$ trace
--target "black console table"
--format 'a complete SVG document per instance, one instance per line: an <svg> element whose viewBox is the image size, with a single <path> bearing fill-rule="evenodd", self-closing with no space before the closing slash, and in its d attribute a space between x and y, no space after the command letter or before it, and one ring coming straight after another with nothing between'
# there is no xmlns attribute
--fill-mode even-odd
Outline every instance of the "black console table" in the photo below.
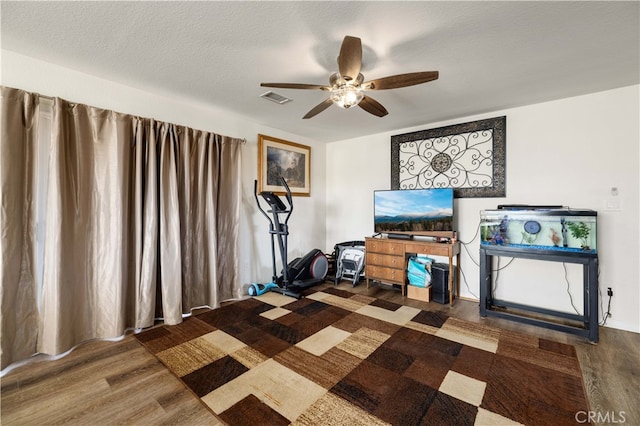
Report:
<svg viewBox="0 0 640 426"><path fill-rule="evenodd" d="M597 253L589 252L568 252L557 250L544 250L515 247L497 246L480 244L480 315L484 317L491 316L503 318L587 337L592 342L597 343L599 338L598 321L598 260ZM500 300L493 298L492 256L498 256L570 263L583 264L584 307L582 315L578 315ZM510 312L510 308L514 310L534 312L546 316L567 319L583 325L570 325L555 321L532 317L515 312Z"/></svg>

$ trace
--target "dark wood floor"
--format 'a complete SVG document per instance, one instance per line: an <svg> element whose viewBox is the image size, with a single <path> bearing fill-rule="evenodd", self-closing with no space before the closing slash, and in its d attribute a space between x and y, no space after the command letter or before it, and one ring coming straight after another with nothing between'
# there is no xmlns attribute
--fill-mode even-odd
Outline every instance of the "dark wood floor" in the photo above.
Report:
<svg viewBox="0 0 640 426"><path fill-rule="evenodd" d="M54 361L35 360L6 374L1 383L1 411L0 424L5 425L52 425L56 424L103 425L111 424L148 425L178 424L185 425L212 425L221 424L207 408L129 334L119 342L94 341L81 345L65 357ZM596 419L602 424L621 422L631 425L640 425L640 334L605 328L600 329L600 342L595 345L580 337L495 318L480 319L477 302L459 300L452 306L410 300L403 297L399 291L386 286L374 286L367 290L363 283L354 288L344 281L338 288L428 310L437 310L458 318L539 336L575 345L580 360L587 394Z"/></svg>

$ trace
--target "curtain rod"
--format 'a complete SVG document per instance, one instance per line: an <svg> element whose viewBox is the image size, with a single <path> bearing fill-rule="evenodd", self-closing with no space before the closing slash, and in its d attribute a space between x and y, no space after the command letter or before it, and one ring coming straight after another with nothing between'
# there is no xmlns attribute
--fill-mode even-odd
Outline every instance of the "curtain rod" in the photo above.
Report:
<svg viewBox="0 0 640 426"><path fill-rule="evenodd" d="M38 92L38 95L39 97L47 100L52 101L54 100L54 97L40 94ZM242 144L246 145L247 143L247 139L245 138L239 139L241 138L234 138L240 140ZM66 101L74 105L78 103Z"/></svg>

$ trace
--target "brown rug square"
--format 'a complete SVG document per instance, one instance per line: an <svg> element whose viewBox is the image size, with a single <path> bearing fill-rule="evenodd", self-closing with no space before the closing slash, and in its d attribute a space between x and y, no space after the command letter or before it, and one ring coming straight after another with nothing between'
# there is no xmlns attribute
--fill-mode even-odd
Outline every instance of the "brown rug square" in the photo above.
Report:
<svg viewBox="0 0 640 426"><path fill-rule="evenodd" d="M450 318L441 313L429 312L332 288L311 292L299 300L272 293L244 300L188 318L177 326L159 326L136 335L137 339L162 362L222 420L231 425L385 425L444 425L575 424L575 413L589 410L575 348L569 345Z"/></svg>

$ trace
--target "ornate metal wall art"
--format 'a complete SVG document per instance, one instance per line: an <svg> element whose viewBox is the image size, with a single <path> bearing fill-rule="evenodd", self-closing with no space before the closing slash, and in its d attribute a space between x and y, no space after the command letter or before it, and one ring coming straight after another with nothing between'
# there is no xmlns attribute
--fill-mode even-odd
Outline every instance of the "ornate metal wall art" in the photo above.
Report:
<svg viewBox="0 0 640 426"><path fill-rule="evenodd" d="M452 186L455 198L488 197L506 197L506 116L391 136L391 189L443 188Z"/></svg>

